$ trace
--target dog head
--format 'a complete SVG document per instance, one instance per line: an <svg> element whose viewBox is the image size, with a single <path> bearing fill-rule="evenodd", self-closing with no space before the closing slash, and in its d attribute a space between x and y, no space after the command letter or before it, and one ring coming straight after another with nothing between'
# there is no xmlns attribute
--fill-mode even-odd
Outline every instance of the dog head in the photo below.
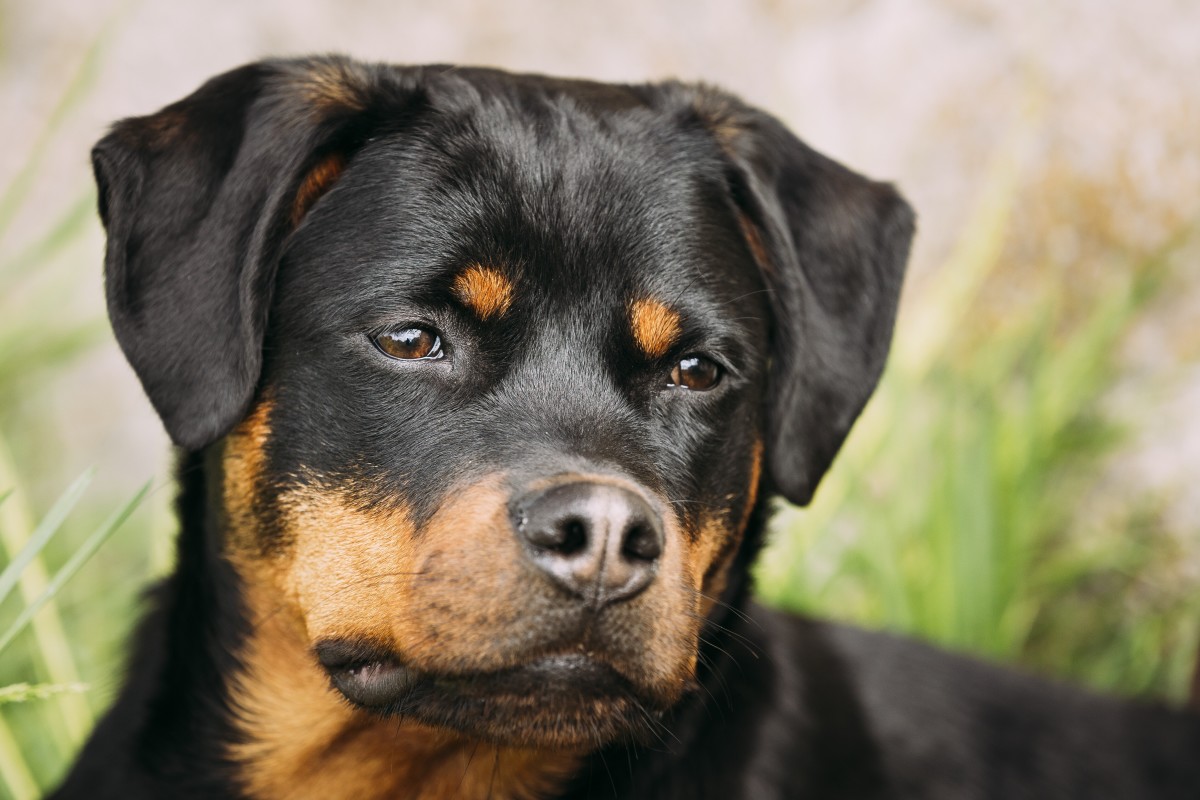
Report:
<svg viewBox="0 0 1200 800"><path fill-rule="evenodd" d="M93 153L107 235L106 294L116 335L175 443L188 450L207 449L223 549L249 591L298 622L308 663L352 704L503 742L561 746L592 746L641 728L646 715L670 708L693 686L703 625L723 599L741 592L753 510L772 492L806 504L883 369L912 228L911 210L889 186L868 181L807 148L773 118L713 89L675 84L615 86L470 69L383 67L332 58L259 63L225 74L156 115L120 122Z"/></svg>

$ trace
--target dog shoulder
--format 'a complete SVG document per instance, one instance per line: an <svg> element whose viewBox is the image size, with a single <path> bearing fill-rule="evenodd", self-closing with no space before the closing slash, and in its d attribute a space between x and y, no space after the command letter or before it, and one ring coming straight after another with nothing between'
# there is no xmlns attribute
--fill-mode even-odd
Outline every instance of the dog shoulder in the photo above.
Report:
<svg viewBox="0 0 1200 800"><path fill-rule="evenodd" d="M753 617L767 632L776 690L792 694L767 705L774 713L799 718L824 741L811 746L837 753L850 771L877 771L882 796L967 799L988 797L1189 798L1200 796L1196 777L1174 767L1200 751L1200 722L1193 716L1164 707L1100 695L939 649L915 640L756 608ZM836 770L828 770L830 780L839 780Z"/></svg>

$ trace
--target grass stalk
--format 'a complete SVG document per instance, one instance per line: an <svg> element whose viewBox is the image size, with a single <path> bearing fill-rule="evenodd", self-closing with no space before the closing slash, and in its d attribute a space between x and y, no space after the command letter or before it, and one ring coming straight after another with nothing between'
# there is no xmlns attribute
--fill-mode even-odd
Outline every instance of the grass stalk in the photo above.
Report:
<svg viewBox="0 0 1200 800"><path fill-rule="evenodd" d="M37 614L40 609L51 603L58 592L78 571L99 548L121 525L140 504L149 491L151 485L148 481L126 504L115 511L85 539L68 560L47 583L41 593L30 600L9 629L0 635L0 653L12 641Z"/></svg>
<svg viewBox="0 0 1200 800"><path fill-rule="evenodd" d="M37 783L5 718L0 714L0 778L12 800L33 800L41 796Z"/></svg>
<svg viewBox="0 0 1200 800"><path fill-rule="evenodd" d="M31 623L39 659L50 682L62 684L72 684L82 682L74 654L59 611L55 603L49 601ZM35 528L5 440L0 436L0 486L10 487L13 493L0 508L0 541L6 552L6 558L10 563L31 540ZM95 719L85 697L80 695L65 696L57 705L60 710L66 741L62 742L68 749L79 745L90 730ZM48 571L40 557L34 557L21 573L18 583L23 602L28 605L43 595L50 583Z"/></svg>

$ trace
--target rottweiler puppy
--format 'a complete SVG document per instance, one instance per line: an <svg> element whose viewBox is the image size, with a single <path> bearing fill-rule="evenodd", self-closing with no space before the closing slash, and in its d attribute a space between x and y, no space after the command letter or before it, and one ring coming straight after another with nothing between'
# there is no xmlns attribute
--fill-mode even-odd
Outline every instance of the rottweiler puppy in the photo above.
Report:
<svg viewBox="0 0 1200 800"><path fill-rule="evenodd" d="M915 218L900 194L816 154L775 119L714 88L678 83L615 85L451 67L390 67L328 57L260 62L223 74L159 113L118 123L93 151L101 217L107 229L106 296L116 336L179 451L179 553L175 574L154 591L121 693L56 796L64 798L1020 798L1200 798L1200 717L1088 695L897 639L766 611L748 600L748 576L773 496L806 504L876 384L887 352Z"/></svg>

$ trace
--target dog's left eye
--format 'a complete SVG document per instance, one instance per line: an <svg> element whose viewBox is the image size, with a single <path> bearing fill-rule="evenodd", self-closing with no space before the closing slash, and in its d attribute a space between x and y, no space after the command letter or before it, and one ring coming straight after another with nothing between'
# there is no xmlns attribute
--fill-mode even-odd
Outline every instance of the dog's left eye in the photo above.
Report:
<svg viewBox="0 0 1200 800"><path fill-rule="evenodd" d="M680 388L695 391L704 391L712 388L719 382L721 375L720 367L713 361L703 356L695 355L681 359L671 371L668 386L672 388Z"/></svg>
<svg viewBox="0 0 1200 800"><path fill-rule="evenodd" d="M403 360L434 360L444 357L440 336L435 332L421 327L413 327L402 330L385 332L372 337L374 344L383 353L391 358Z"/></svg>

